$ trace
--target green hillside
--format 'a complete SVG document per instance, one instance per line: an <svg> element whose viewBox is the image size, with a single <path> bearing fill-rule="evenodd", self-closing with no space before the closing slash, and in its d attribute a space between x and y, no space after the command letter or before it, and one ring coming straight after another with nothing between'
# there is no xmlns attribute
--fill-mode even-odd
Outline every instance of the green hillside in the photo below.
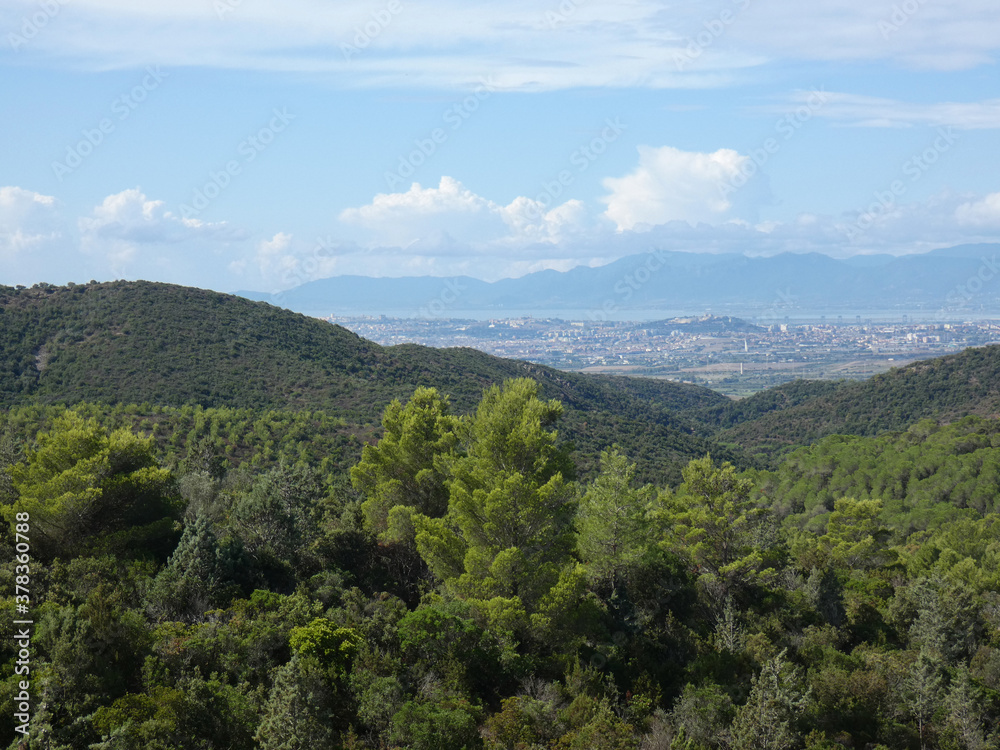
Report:
<svg viewBox="0 0 1000 750"><path fill-rule="evenodd" d="M681 463L708 452L742 463L736 451L722 449L696 433L695 423L676 414L722 405L728 399L707 389L661 381L583 376L519 361L502 359L469 349L435 349L413 345L381 347L342 328L259 302L213 292L151 282L117 282L63 287L39 285L30 289L0 288L0 406L89 402L266 410L319 410L368 435L391 399L407 399L418 385L433 387L450 396L455 412L466 413L476 404L484 388L512 377L528 376L540 383L543 397L560 399L566 407L560 433L578 447L581 469L588 472L602 448L616 442L638 461L646 478L677 481ZM138 409L138 417L149 418L149 409Z"/></svg>
<svg viewBox="0 0 1000 750"><path fill-rule="evenodd" d="M1000 747L1000 420L954 414L995 408L993 349L907 367L862 385L794 383L734 404L704 389L648 380L574 375L464 349L376 346L332 325L226 295L155 284L117 283L83 287L4 290L0 302L0 551L0 570L13 637L0 642L0 745L65 749L252 750L335 748L346 750L712 750L965 749ZM757 448L784 445L797 436L849 429L879 437L832 435L773 459L776 470L734 468L711 435L747 433ZM928 411L952 422L927 420L883 433ZM15 671L30 653L30 675Z"/></svg>
<svg viewBox="0 0 1000 750"><path fill-rule="evenodd" d="M697 414L703 419L712 414L722 430L714 436L722 442L739 445L753 453L773 454L795 446L810 444L828 435L843 434L870 436L893 430L902 430L922 419L931 418L941 422L950 422L968 415L991 417L1000 415L1000 345L969 349L957 354L913 363L859 382L820 385L794 384L759 394L739 404L710 408ZM802 400L797 398L796 393L810 396Z"/></svg>
<svg viewBox="0 0 1000 750"><path fill-rule="evenodd" d="M694 407L689 415L712 430L727 429L807 402L815 398L831 394L847 384L846 381L796 380L754 394L740 400L729 400L706 407Z"/></svg>

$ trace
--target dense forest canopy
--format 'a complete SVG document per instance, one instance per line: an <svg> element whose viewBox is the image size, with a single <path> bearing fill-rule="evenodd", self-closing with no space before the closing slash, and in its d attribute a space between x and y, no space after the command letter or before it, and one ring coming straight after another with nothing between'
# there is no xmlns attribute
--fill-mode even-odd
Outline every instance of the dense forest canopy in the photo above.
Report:
<svg viewBox="0 0 1000 750"><path fill-rule="evenodd" d="M990 747L1000 710L1000 644L997 640L1000 537L992 492L956 491L1000 460L996 422L973 418L945 427L926 420L905 432L878 438L831 438L792 454L776 472L743 472L707 457L688 462L676 487L640 484L630 458L615 446L604 451L595 477L581 480L558 430L562 404L541 398L535 380L519 379L486 389L473 414L454 415L447 397L425 387L386 408L381 433L346 474L328 462L335 441L302 450L317 414L256 425L235 409L224 424L244 460L235 466L196 430L182 459L167 440L118 426L128 409L37 410L47 423L28 445L3 440L3 515L31 514L36 631L32 685L39 707L32 726L34 741L65 748L397 747L402 748L682 748ZM10 709L18 686L12 668L3 684L7 737L16 743ZM4 577L13 585L13 538L7 531Z"/></svg>
<svg viewBox="0 0 1000 750"><path fill-rule="evenodd" d="M5 518L0 569L7 613L14 613L15 584L29 576L31 596L30 747L98 750L220 748L616 749L987 749L1000 745L1000 521L1000 423L991 416L993 349L902 369L862 385L796 383L733 405L700 389L622 378L585 378L465 351L378 347L328 325L220 295L160 285L119 284L1 291L4 411L0 412L0 510ZM9 638L0 646L3 741L17 748L18 646ZM172 297L178 328L154 324L147 310ZM16 535L26 524L31 541L30 564L19 562ZM261 370L236 382L247 358L259 358ZM839 435L836 426L858 425L866 408L869 426ZM843 407L831 416L818 403Z"/></svg>

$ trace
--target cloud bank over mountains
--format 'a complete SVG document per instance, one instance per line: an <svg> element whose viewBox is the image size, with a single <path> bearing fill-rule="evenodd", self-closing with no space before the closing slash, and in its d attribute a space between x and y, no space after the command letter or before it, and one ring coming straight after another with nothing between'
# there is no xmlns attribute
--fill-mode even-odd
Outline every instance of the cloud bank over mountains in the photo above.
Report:
<svg viewBox="0 0 1000 750"><path fill-rule="evenodd" d="M196 270L222 288L259 288L274 292L319 278L343 274L382 276L465 274L490 281L549 268L563 271L577 265L599 265L630 254L656 248L700 252L733 252L754 255L819 251L839 258L860 253L910 253L966 242L988 242L1000 236L1000 193L979 195L941 193L924 202L905 202L888 191L840 217L803 214L788 223L751 221L752 206L740 205L729 188L751 158L726 148L712 153L684 152L672 147L640 148L637 167L623 176L606 178L603 206L519 196L505 204L477 194L456 179L445 175L436 186L411 185L406 191L378 194L367 204L344 209L329 219L330 234L314 239L283 230L269 237L256 237L234 224L183 218L136 187L105 197L87 216L68 216L55 198L15 187L0 187L0 254L7 261L51 281L79 280L82 274L164 278L179 281ZM69 248L71 260L53 268L51 259Z"/></svg>

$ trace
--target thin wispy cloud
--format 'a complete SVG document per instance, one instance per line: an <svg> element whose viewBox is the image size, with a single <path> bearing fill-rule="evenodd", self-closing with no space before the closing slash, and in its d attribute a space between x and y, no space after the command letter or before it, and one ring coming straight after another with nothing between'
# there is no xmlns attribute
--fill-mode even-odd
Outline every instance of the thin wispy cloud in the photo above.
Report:
<svg viewBox="0 0 1000 750"><path fill-rule="evenodd" d="M723 85L741 71L779 60L892 61L903 66L944 70L964 69L992 62L1000 45L1000 19L988 0L959 0L945 9L915 1L912 14L858 0L826 0L802 5L757 3L745 0L679 6L664 2L612 2L604 0L566 0L548 3L393 0L380 3L295 0L278 5L248 0L183 0L137 4L104 0L73 0L23 45L12 44L21 59L40 58L98 69L135 67L150 63L292 73L325 74L345 85L461 87L488 75L508 89L547 90L580 86L643 87L695 87ZM27 2L0 1L0 24L14 35L35 6Z"/></svg>
<svg viewBox="0 0 1000 750"><path fill-rule="evenodd" d="M839 121L851 126L896 128L919 126L934 126L953 127L966 130L995 129L1000 128L1000 98L969 102L916 103L893 99L858 95L840 92L825 92L826 101L823 107L816 110L815 116ZM812 94L808 92L796 92L788 98L788 103L764 108L770 111L781 112L800 104L804 104Z"/></svg>

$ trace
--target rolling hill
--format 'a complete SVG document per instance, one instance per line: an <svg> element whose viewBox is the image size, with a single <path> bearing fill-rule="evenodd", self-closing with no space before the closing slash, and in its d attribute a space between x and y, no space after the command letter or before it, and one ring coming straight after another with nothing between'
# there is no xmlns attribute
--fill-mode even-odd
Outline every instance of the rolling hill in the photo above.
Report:
<svg viewBox="0 0 1000 750"><path fill-rule="evenodd" d="M719 448L680 411L693 413L725 403L728 399L705 388L660 381L578 375L520 361L500 359L471 349L435 349L413 345L382 347L334 325L257 302L214 292L151 282L116 282L62 287L38 285L30 289L0 288L0 406L89 402L169 406L192 404L210 407L325 411L369 435L386 405L394 398L405 400L418 385L432 386L449 395L455 412L471 411L486 386L507 378L525 376L539 381L542 396L561 399L566 411L559 429L577 448L583 470L593 467L600 449L617 442L641 465L643 476L675 481L682 463L708 452L744 465L739 451Z"/></svg>
<svg viewBox="0 0 1000 750"><path fill-rule="evenodd" d="M887 431L902 430L922 419L931 418L944 424L968 415L1000 417L1000 345L968 349L958 354L912 363L862 381L838 383L791 383L756 395L741 402L712 406L687 415L719 430L713 435L720 441L740 446L749 451L773 454L793 446L809 444L831 434L873 436Z"/></svg>

